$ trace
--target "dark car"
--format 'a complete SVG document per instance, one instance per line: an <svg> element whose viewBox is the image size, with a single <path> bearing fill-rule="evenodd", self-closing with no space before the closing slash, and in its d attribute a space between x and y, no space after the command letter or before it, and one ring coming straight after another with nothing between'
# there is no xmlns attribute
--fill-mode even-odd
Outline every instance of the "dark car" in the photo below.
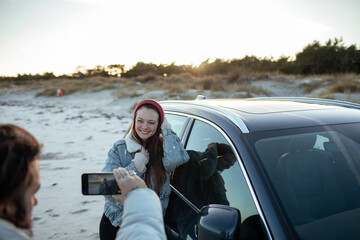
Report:
<svg viewBox="0 0 360 240"><path fill-rule="evenodd" d="M330 100L302 98L262 98L260 99L217 99L211 100L201 99L185 101L162 101L161 104L172 127L182 141L190 157L189 161L175 170L172 176L171 183L173 188L165 218L165 227L168 239L360 239L360 104Z"/></svg>

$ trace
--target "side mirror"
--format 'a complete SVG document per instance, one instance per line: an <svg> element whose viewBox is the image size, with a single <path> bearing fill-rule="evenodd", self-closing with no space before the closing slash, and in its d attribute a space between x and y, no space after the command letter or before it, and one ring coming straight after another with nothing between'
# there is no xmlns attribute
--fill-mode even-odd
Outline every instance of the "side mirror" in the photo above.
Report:
<svg viewBox="0 0 360 240"><path fill-rule="evenodd" d="M212 240L227 239L238 239L239 233L239 228L241 219L241 215L239 210L235 208L226 205L210 204L212 205L205 206L200 210L198 223L196 227L197 236L199 240Z"/></svg>

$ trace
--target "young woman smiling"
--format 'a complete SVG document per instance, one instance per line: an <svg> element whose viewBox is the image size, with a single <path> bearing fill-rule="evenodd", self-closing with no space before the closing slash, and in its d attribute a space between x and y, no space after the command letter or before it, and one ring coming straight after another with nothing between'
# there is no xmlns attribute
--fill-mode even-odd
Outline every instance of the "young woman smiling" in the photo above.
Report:
<svg viewBox="0 0 360 240"><path fill-rule="evenodd" d="M140 102L135 109L132 123L124 139L118 140L109 151L105 166L102 170L104 172L111 172L117 168L122 167L129 171L133 171L146 182L147 186L152 189L159 195L164 214L167 207L171 190L170 185L170 173L177 167L187 162L189 157L182 144L176 134L171 130L171 126L166 119L162 108L158 102L148 99ZM123 211L123 206L117 195L105 196L105 201L104 212L100 224L100 239L104 240L115 239L117 231L121 223Z"/></svg>

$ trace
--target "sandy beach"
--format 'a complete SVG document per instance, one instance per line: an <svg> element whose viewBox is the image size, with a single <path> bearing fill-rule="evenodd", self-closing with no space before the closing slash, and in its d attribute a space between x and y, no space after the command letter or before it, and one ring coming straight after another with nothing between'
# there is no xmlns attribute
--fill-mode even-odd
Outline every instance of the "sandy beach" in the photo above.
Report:
<svg viewBox="0 0 360 240"><path fill-rule="evenodd" d="M61 97L43 98L35 98L36 91L2 95L0 101L1 122L16 124L30 131L44 145L40 161L41 188L37 195L39 203L33 210L33 225L34 239L98 239L98 226L103 210L104 201L102 196L83 196L81 192L81 173L86 172L97 172L101 170L107 157L107 152L115 141L123 136L130 123L130 114L128 110L138 99L114 101L109 91L102 91L95 94L90 92Z"/></svg>
<svg viewBox="0 0 360 240"><path fill-rule="evenodd" d="M38 90L20 92L15 89L0 92L0 107L1 117L0 122L16 124L30 131L44 145L40 161L41 188L37 195L39 203L33 210L33 225L34 239L40 240L49 239L98 239L98 225L103 212L104 197L100 196L83 196L81 192L81 174L85 172L99 172L104 165L108 151L115 141L123 137L125 132L130 125L132 112L131 108L136 103L145 98L153 98L154 92L149 92L134 98L115 99L110 90L80 92L60 97L35 97ZM288 86L279 86L279 82L263 81L255 83L267 88L274 96L291 96L300 97L305 93L292 82L287 82ZM350 95L340 94L336 96L341 100L353 100L360 103L360 93ZM302 83L298 80L296 84Z"/></svg>

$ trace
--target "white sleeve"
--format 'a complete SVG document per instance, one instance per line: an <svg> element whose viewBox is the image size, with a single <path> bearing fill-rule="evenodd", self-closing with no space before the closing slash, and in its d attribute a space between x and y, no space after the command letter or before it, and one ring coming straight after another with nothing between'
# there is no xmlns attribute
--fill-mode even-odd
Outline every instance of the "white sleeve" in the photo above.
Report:
<svg viewBox="0 0 360 240"><path fill-rule="evenodd" d="M117 234L116 240L134 239L135 240L151 239L160 240L166 239L164 228L162 209L159 198L153 190L144 188L139 188L131 191L127 196L124 202L124 210L123 214L122 223L119 230Z"/></svg>

